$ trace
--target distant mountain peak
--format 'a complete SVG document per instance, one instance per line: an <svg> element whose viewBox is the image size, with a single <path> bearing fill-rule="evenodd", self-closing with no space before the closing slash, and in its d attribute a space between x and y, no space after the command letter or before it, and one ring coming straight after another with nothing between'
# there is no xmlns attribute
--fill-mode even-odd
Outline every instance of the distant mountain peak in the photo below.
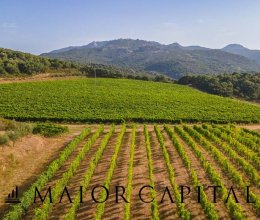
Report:
<svg viewBox="0 0 260 220"><path fill-rule="evenodd" d="M90 48L98 48L103 46L107 44L109 41L92 41L92 42L88 44L85 46L83 47Z"/></svg>
<svg viewBox="0 0 260 220"><path fill-rule="evenodd" d="M225 50L226 49L237 50L240 49L238 50L243 49L244 49L248 50L249 49L240 44L230 44L226 46L222 49Z"/></svg>
<svg viewBox="0 0 260 220"><path fill-rule="evenodd" d="M223 51L239 55L243 56L251 60L253 60L260 64L260 50L251 50L247 48L242 45L238 44L230 44L228 45L222 49Z"/></svg>
<svg viewBox="0 0 260 220"><path fill-rule="evenodd" d="M178 48L183 48L183 46L176 42L173 43L168 45L168 46Z"/></svg>

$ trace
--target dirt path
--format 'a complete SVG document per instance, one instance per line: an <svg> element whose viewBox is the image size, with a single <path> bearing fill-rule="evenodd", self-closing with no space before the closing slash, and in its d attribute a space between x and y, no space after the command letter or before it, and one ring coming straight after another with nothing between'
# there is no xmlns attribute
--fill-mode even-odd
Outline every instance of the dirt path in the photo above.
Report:
<svg viewBox="0 0 260 220"><path fill-rule="evenodd" d="M117 159L117 163L111 182L111 187L109 191L110 196L106 202L105 207L104 215L103 215L102 219L120 219L124 219L124 203L123 199L119 196L119 203L116 203L115 190L115 186L123 186L127 189L127 184L128 168L130 156L131 136L131 129L127 129L127 130L123 138L122 145Z"/></svg>
<svg viewBox="0 0 260 220"><path fill-rule="evenodd" d="M82 125L78 126L76 125L71 127L70 133L62 135L58 137L52 138L46 138L39 136L33 135L25 137L17 141L15 147L5 147L1 148L0 155L0 163L1 167L0 176L0 219L8 209L10 205L3 203L5 198L17 184L19 188L19 195L21 196L39 176L51 162L59 156L60 151L62 151L66 146L75 136L79 135L83 127ZM12 157L11 161L7 160ZM7 166L6 170L3 168Z"/></svg>
<svg viewBox="0 0 260 220"><path fill-rule="evenodd" d="M85 220L94 219L95 214L97 205L98 204L94 202L91 197L91 192L94 187L98 185L103 185L107 172L109 168L110 162L115 149L116 141L118 137L119 133L115 132L110 139L96 168L92 177L89 185L84 196L84 201L81 205L79 209L77 210L77 214L76 218L78 219ZM98 192L98 188L95 192L95 198L98 198L99 193Z"/></svg>
<svg viewBox="0 0 260 220"><path fill-rule="evenodd" d="M237 125L238 127L245 128L251 130L252 130L260 132L260 124L257 124L253 125Z"/></svg>
<svg viewBox="0 0 260 220"><path fill-rule="evenodd" d="M244 195L242 194L242 190L244 189L239 189L236 187L235 187L233 182L230 177L229 177L225 171L223 171L216 161L211 155L209 152L208 152L202 147L198 144L198 146L200 146L200 148L204 156L207 160L217 172L220 176L222 181L227 188L229 188L232 186L234 186L235 192L238 199L242 208L243 208L244 213L248 220L249 219L256 219L256 216L257 214L253 208L249 203L246 203ZM221 201L220 201L221 203L223 202Z"/></svg>
<svg viewBox="0 0 260 220"><path fill-rule="evenodd" d="M148 163L146 153L145 139L143 131L143 126L137 126L136 139L136 145L134 157L133 172L133 176L132 185L133 187L131 205L131 219L151 219L151 205L148 203L143 203L139 198L139 190L145 185L149 185L150 183L148 169ZM143 192L143 198L148 200L149 198L150 200L150 193L148 190Z"/></svg>
<svg viewBox="0 0 260 220"><path fill-rule="evenodd" d="M179 219L178 215L176 203L171 203L170 198L169 199L166 194L165 199L164 203L160 203L161 200L166 186L167 186L174 200L174 196L172 188L170 183L169 176L167 170L166 163L165 165L163 154L155 132L153 131L154 132L149 132L151 145L152 157L153 173L154 177L156 194L158 207L159 207L159 214L161 219Z"/></svg>
<svg viewBox="0 0 260 220"><path fill-rule="evenodd" d="M172 140L170 138L165 131L161 131L164 138L166 147L168 151L170 157L171 163L174 169L175 173L175 181L177 185L183 185L188 186L191 188L191 192L189 196L185 198L184 199L185 206L187 210L191 212L191 215L192 219L198 219L203 220L201 219L206 219L206 217L203 210L201 205L197 202L197 195L194 190L192 186L193 186L191 179L187 170L184 165L182 160L173 144Z"/></svg>

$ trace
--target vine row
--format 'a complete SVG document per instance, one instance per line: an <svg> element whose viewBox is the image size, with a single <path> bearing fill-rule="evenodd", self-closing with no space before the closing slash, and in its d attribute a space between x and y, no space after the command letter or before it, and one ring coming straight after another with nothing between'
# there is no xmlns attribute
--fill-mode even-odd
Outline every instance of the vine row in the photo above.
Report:
<svg viewBox="0 0 260 220"><path fill-rule="evenodd" d="M124 134L125 134L126 128L126 124L124 124L116 142L115 151L113 155L111 160L109 169L105 180L103 185L109 190L110 185L112 178L116 165L117 159L120 149ZM102 203L98 203L96 213L95 219L97 220L101 220L102 217L104 212L105 206L106 203L104 202ZM102 201L104 200L106 196L106 192L104 191L103 190L100 196L100 197Z"/></svg>
<svg viewBox="0 0 260 220"><path fill-rule="evenodd" d="M150 185L154 188L155 185L154 182L152 162L152 155L150 141L149 133L146 125L144 125L144 132L145 138L146 148L148 163L149 177L150 181ZM151 202L152 215L152 219L157 220L159 219L159 216L158 205L155 199ZM152 198L156 198L156 194L154 190L150 190L150 193Z"/></svg>
<svg viewBox="0 0 260 220"><path fill-rule="evenodd" d="M81 134L72 140L60 154L58 158L54 160L38 178L23 195L21 199L20 198L21 203L12 206L10 211L6 213L6 215L2 218L5 220L16 220L20 219L22 215L26 212L30 205L33 203L35 194L35 190L36 186L40 191L44 186L48 181L49 181L65 162L79 143L83 140L90 134L91 130L90 128L85 128L81 133Z"/></svg>
<svg viewBox="0 0 260 220"><path fill-rule="evenodd" d="M205 214L207 215L208 219L216 220L219 219L217 213L213 204L209 201L205 192L202 185L198 179L198 176L196 172L190 165L191 163L184 149L177 138L174 134L174 132L170 127L166 126L164 126L165 129L168 134L171 138L176 148L180 156L184 162L185 166L189 172L194 188L198 193L198 185L200 188L201 204L203 208ZM160 144L164 144L164 141L162 136L158 128L156 128L156 132L158 135L158 137Z"/></svg>
<svg viewBox="0 0 260 220"><path fill-rule="evenodd" d="M132 138L130 150L130 156L128 172L127 184L126 193L126 199L127 201L131 201L132 187L133 169L134 158L135 148L136 130L136 125L133 125L132 130ZM126 220L130 220L131 218L131 203L125 203L124 219Z"/></svg>
<svg viewBox="0 0 260 220"><path fill-rule="evenodd" d="M260 187L259 177L258 173L254 167L250 164L243 158L238 155L230 146L220 140L218 137L208 130L208 126L203 126L203 128L196 125L194 127L195 130L202 134L210 140L212 141L224 151L230 160L235 161L236 164L240 167L253 183Z"/></svg>
<svg viewBox="0 0 260 220"><path fill-rule="evenodd" d="M220 166L223 171L227 173L229 177L233 180L235 184L243 189L246 189L246 185L247 185L242 177L232 164L229 162L228 158L223 155L220 150L219 150L208 141L197 131L187 126L184 126L185 131L186 131L203 147L213 156ZM253 205L258 213L260 212L260 203L259 199L254 193L250 192L249 195L251 201L256 201ZM246 191L244 190L244 195L246 198L247 194Z"/></svg>
<svg viewBox="0 0 260 220"><path fill-rule="evenodd" d="M181 202L181 196L179 191L178 186L175 181L175 172L173 166L172 166L170 161L170 157L164 142L163 139L162 135L157 126L156 125L155 129L163 154L164 159L167 169L171 185L173 189L174 195L176 200L176 204L178 209L179 216L183 219L187 220L191 219L191 215L189 211L187 210L186 209L184 203Z"/></svg>
<svg viewBox="0 0 260 220"><path fill-rule="evenodd" d="M109 140L114 132L115 128L115 127L113 124L109 132L106 134L101 143L98 149L95 154L92 158L88 168L85 174L84 180L81 182L80 186L82 186L82 194L83 196L91 180L92 176L99 161L102 156L105 149ZM64 217L65 220L69 220L76 219L76 212L79 207L81 203L81 193L80 191L74 200L74 201L68 212Z"/></svg>
<svg viewBox="0 0 260 220"><path fill-rule="evenodd" d="M53 202L56 202L64 189L64 187L69 181L72 177L87 153L89 151L91 147L103 131L104 130L104 126L102 124L99 128L83 147L76 157L70 165L69 168L55 184L54 189L53 187L52 194ZM45 200L41 208L36 208L34 211L35 215L34 216L34 220L42 220L47 219L48 216L51 211L51 210L53 203L51 203L50 199L46 200Z"/></svg>

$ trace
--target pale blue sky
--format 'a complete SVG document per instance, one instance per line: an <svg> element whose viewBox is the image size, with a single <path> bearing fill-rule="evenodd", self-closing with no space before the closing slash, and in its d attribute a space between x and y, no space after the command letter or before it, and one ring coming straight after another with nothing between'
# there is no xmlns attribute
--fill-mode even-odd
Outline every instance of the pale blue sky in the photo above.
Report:
<svg viewBox="0 0 260 220"><path fill-rule="evenodd" d="M159 0L155 1L149 0L50 0L0 0L0 47L9 48L33 53L37 54L72 45L85 45L92 41L108 40L120 38L130 38L137 39L152 40L167 44L177 42L183 45L199 45L214 48L220 48L231 43L238 43L243 45L252 49L260 49L260 0Z"/></svg>

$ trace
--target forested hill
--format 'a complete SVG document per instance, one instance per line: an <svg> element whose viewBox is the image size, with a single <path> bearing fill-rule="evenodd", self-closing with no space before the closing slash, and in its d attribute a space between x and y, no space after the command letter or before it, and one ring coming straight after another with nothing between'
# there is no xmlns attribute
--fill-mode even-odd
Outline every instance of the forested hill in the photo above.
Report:
<svg viewBox="0 0 260 220"><path fill-rule="evenodd" d="M190 85L203 91L213 94L229 97L237 97L245 99L254 100L260 102L260 74L251 74L245 73L241 74L237 73L231 74L225 74L214 76L202 75L192 76L190 75L182 77L178 82L184 85Z"/></svg>
<svg viewBox="0 0 260 220"><path fill-rule="evenodd" d="M179 78L184 75L189 74L214 74L240 72L260 72L260 65L255 60L251 60L243 56L231 53L221 50L212 49L196 46L191 46L185 47L176 43L165 45L156 42L140 40L122 39L109 41L93 42L85 46L69 47L53 51L49 53L42 54L43 57L47 57L56 58L64 60L72 60L83 63L88 62L93 63L110 64L122 67L133 68L153 72L160 72L174 78Z"/></svg>
<svg viewBox="0 0 260 220"><path fill-rule="evenodd" d="M26 76L34 74L38 74L47 72L52 74L54 76L60 76L77 75L90 77L115 78L128 78L142 80L167 81L165 80L170 80L162 75L158 74L152 74L142 71L138 71L134 69L126 68L121 68L110 65L96 64L81 64L74 62L69 61L65 61L37 56L27 53L0 48L0 77L7 76L13 76L24 75Z"/></svg>
<svg viewBox="0 0 260 220"><path fill-rule="evenodd" d="M77 67L78 66L73 63L68 61L63 61L55 59L44 58L39 56L32 55L32 54L15 51L8 49L0 48L0 75L5 75L10 74L8 75L26 74L43 73L49 71L53 71L69 69L72 70L72 69L76 69Z"/></svg>

